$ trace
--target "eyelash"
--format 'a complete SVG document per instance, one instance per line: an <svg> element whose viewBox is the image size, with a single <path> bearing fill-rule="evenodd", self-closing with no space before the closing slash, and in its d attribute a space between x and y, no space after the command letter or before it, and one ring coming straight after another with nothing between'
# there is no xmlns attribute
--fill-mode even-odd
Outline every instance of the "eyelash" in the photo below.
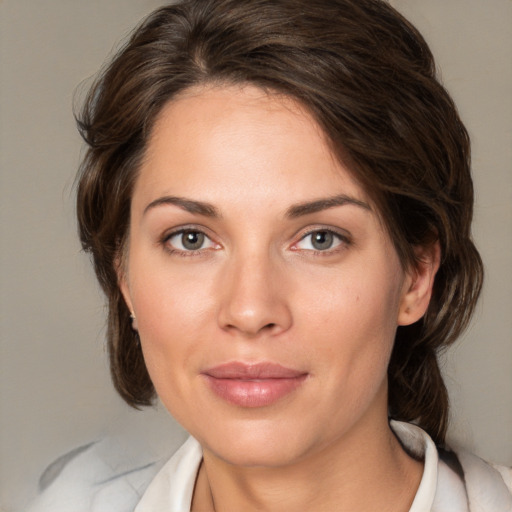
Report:
<svg viewBox="0 0 512 512"><path fill-rule="evenodd" d="M327 233L333 236L339 243L334 247L323 250L307 249L307 252L317 256L325 257L326 256L336 254L341 251L345 249L352 244L352 240L347 234L343 234L337 231L330 228L316 227L309 230L300 237L299 241L292 244L295 246L306 239L308 237L317 233ZM301 249L292 249L298 251Z"/></svg>
<svg viewBox="0 0 512 512"><path fill-rule="evenodd" d="M190 226L192 227L184 227L166 234L161 238L160 243L164 248L167 252L173 255L177 255L183 257L187 257L196 256L204 254L205 249L203 248L195 250L187 250L177 249L171 246L168 242L174 237L188 233L204 235L205 239L210 240L211 244L219 245L212 241L211 237L208 236L203 229L198 228Z"/></svg>
<svg viewBox="0 0 512 512"><path fill-rule="evenodd" d="M316 256L324 256L335 254L345 249L352 244L351 238L345 234L342 234L330 228L316 227L308 231L301 236L298 241L292 245L292 250L299 251L302 249L294 248L308 237L318 233L328 233L340 242L332 248L328 248L324 250L312 249L304 249L309 253ZM168 242L173 238L186 233L190 233L202 235L213 244L219 246L207 235L203 229L198 228L192 227L184 227L166 234L161 238L160 243L169 254L185 257L190 257L204 254L204 251L211 248L203 248L195 250L185 250L173 248Z"/></svg>

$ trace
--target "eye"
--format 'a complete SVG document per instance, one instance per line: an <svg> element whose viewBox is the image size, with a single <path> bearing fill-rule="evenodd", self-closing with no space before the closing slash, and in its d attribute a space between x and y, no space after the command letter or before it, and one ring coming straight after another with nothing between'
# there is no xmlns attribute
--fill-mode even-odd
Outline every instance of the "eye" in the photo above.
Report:
<svg viewBox="0 0 512 512"><path fill-rule="evenodd" d="M175 251L190 252L213 248L217 245L204 233L200 231L191 229L176 231L165 238L165 243L172 248L170 249Z"/></svg>
<svg viewBox="0 0 512 512"><path fill-rule="evenodd" d="M342 244L348 242L347 238L330 230L324 229L317 229L319 230L312 231L303 236L299 242L293 247L301 250L324 251L328 251L336 248Z"/></svg>

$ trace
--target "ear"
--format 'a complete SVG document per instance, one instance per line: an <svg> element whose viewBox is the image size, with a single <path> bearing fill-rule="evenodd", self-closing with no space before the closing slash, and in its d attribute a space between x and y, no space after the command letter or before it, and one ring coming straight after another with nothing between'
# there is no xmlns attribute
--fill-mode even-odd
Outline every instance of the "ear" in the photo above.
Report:
<svg viewBox="0 0 512 512"><path fill-rule="evenodd" d="M115 260L115 266L117 277L118 285L127 307L130 312L131 320L132 318L132 327L134 330L138 330L136 318L132 302L130 290L127 273L126 262L124 256L118 256Z"/></svg>
<svg viewBox="0 0 512 512"><path fill-rule="evenodd" d="M440 264L441 253L439 240L425 247L418 245L415 249L416 262L409 270L404 284L398 317L397 324L401 326L409 325L417 321L423 317L427 310L431 298L435 276Z"/></svg>

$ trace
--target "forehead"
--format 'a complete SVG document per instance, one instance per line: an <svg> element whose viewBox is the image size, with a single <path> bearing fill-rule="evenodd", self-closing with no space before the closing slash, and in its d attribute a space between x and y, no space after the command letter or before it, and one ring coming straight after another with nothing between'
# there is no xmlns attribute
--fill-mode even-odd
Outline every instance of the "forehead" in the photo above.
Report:
<svg viewBox="0 0 512 512"><path fill-rule="evenodd" d="M363 201L368 201L367 195L348 169L334 156L327 138L313 117L298 102L284 96L266 92L254 86L194 87L167 104L158 117L151 133L135 191L134 201L142 195L146 201L154 200L156 195L183 195L210 202L226 199L253 203L264 197L267 201L273 197L281 202L286 195L293 202L340 193L349 194Z"/></svg>

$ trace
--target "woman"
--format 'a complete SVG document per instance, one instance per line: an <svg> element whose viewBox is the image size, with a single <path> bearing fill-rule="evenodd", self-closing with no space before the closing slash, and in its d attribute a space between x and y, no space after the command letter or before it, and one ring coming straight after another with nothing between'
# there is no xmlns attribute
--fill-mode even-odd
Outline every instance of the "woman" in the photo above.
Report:
<svg viewBox="0 0 512 512"><path fill-rule="evenodd" d="M79 175L78 214L82 244L93 256L96 273L109 301L108 339L114 384L124 400L136 407L150 404L157 394L174 417L194 436L161 468L135 468L95 482L96 509L150 511L348 510L352 511L509 510L512 506L509 470L492 467L469 455L443 451L449 402L436 357L467 326L482 284L481 261L470 237L473 195L469 166L469 140L450 97L436 80L431 52L418 32L387 4L378 0L190 0L158 10L139 27L91 90L78 124L89 147ZM123 484L108 493L110 483Z"/></svg>

